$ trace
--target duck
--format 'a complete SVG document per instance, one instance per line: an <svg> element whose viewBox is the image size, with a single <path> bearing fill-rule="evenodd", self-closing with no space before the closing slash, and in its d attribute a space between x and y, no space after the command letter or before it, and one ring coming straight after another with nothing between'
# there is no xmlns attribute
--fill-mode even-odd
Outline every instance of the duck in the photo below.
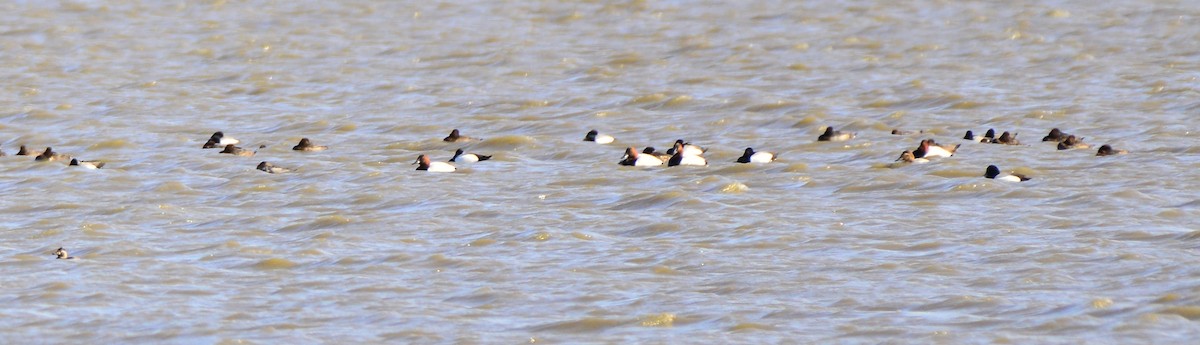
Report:
<svg viewBox="0 0 1200 345"><path fill-rule="evenodd" d="M464 154L464 150L460 148L461 149L457 149L453 157L447 161L451 162L455 162L472 163L491 159L494 156L488 155L479 155L472 153Z"/></svg>
<svg viewBox="0 0 1200 345"><path fill-rule="evenodd" d="M991 179L1006 181L1011 182L1018 182L1027 181L1032 179L1028 177L1020 174L1009 174L1001 175L1000 171L998 167L994 165L989 165L986 170L984 177Z"/></svg>
<svg viewBox="0 0 1200 345"><path fill-rule="evenodd" d="M328 146L321 146L315 145L307 138L302 138L297 145L296 145L291 149L298 151L313 152L318 151L322 151L328 149Z"/></svg>
<svg viewBox="0 0 1200 345"><path fill-rule="evenodd" d="M603 145L604 144L609 144L614 142L615 138L609 135L604 135L600 134L597 130L593 129L588 132L583 140L584 141L588 141Z"/></svg>
<svg viewBox="0 0 1200 345"><path fill-rule="evenodd" d="M465 142L481 140L482 139L474 138L470 137L461 135L459 129L453 129L448 136L443 139L443 141L448 142Z"/></svg>
<svg viewBox="0 0 1200 345"><path fill-rule="evenodd" d="M30 154L25 145L20 145L18 152L14 155L21 156L26 156L30 155Z"/></svg>
<svg viewBox="0 0 1200 345"><path fill-rule="evenodd" d="M226 145L224 150L219 152L223 154L232 154L238 156L249 157L255 155L256 151L252 151L244 149L245 148L238 147L233 144Z"/></svg>
<svg viewBox="0 0 1200 345"><path fill-rule="evenodd" d="M262 161L257 165L256 169L262 171L273 174L285 173L293 170L276 166L266 161Z"/></svg>
<svg viewBox="0 0 1200 345"><path fill-rule="evenodd" d="M216 131L201 148L205 149L223 147L229 145L234 145L240 143L240 140L230 137L225 136L222 131Z"/></svg>
<svg viewBox="0 0 1200 345"><path fill-rule="evenodd" d="M752 147L747 147L744 152L743 155L736 160L737 163L768 163L774 161L777 157L776 153L761 151L755 151Z"/></svg>
<svg viewBox="0 0 1200 345"><path fill-rule="evenodd" d="M924 133L924 130L913 131L909 131L897 129L893 129L891 132L892 135L903 135L920 134Z"/></svg>
<svg viewBox="0 0 1200 345"><path fill-rule="evenodd" d="M681 146L684 144L680 144L676 144L675 152L666 164L669 166L687 165L700 166L707 166L707 160L700 155L695 155L687 154L688 151Z"/></svg>
<svg viewBox="0 0 1200 345"><path fill-rule="evenodd" d="M1078 138L1073 135L1068 135L1063 141L1059 142L1057 146L1058 150L1079 149L1085 149L1090 148L1090 145L1082 142L1082 138Z"/></svg>
<svg viewBox="0 0 1200 345"><path fill-rule="evenodd" d="M1097 156L1104 156L1115 155L1126 154L1129 152L1125 150L1113 149L1110 145L1106 144L1100 147L1096 155Z"/></svg>
<svg viewBox="0 0 1200 345"><path fill-rule="evenodd" d="M670 155L674 155L681 145L685 155L693 155L698 156L702 154L708 150L700 146L691 144L690 142L686 142L682 139L678 139L672 144L672 148L667 150L666 153Z"/></svg>
<svg viewBox="0 0 1200 345"><path fill-rule="evenodd" d="M950 146L945 146L937 145L933 139L922 140L918 148L912 152L915 158L951 157L961 145L961 143L952 147Z"/></svg>
<svg viewBox="0 0 1200 345"><path fill-rule="evenodd" d="M99 161L79 161L78 159L72 158L68 166L79 166L88 169L98 169L102 168L105 164L105 162Z"/></svg>
<svg viewBox="0 0 1200 345"><path fill-rule="evenodd" d="M830 126L825 128L827 129L818 137L818 141L844 141L849 140L855 137L856 135L855 133L836 131Z"/></svg>
<svg viewBox="0 0 1200 345"><path fill-rule="evenodd" d="M72 256L69 256L69 253L63 248L61 247L52 253L56 256L56 259L65 260L76 260L76 258Z"/></svg>
<svg viewBox="0 0 1200 345"><path fill-rule="evenodd" d="M915 163L920 164L927 163L930 161L925 158L916 158L912 151L906 151L908 150L902 152L901 156L895 162L911 163Z"/></svg>
<svg viewBox="0 0 1200 345"><path fill-rule="evenodd" d="M967 140L977 142L987 142L987 138L984 136L980 136L974 135L973 131L971 130L967 130L963 138L965 140Z"/></svg>
<svg viewBox="0 0 1200 345"><path fill-rule="evenodd" d="M1005 130L1000 137L993 140L992 143L996 144L1013 145L1019 145L1019 141L1016 138L1017 134L1011 134Z"/></svg>
<svg viewBox="0 0 1200 345"><path fill-rule="evenodd" d="M619 164L625 166L639 166L643 167L648 166L660 166L664 164L663 160L653 155L640 155L634 146L626 149L625 154Z"/></svg>
<svg viewBox="0 0 1200 345"><path fill-rule="evenodd" d="M1042 139L1043 142L1050 141L1056 142L1060 142L1066 139L1070 135L1063 132L1058 128L1053 128L1049 133L1049 134Z"/></svg>
<svg viewBox="0 0 1200 345"><path fill-rule="evenodd" d="M439 172L452 172L456 171L456 167L446 162L432 162L428 156L421 154L413 164L419 164L416 170L418 171Z"/></svg>
<svg viewBox="0 0 1200 345"><path fill-rule="evenodd" d="M51 147L47 147L43 153L35 157L35 161L42 161L51 162L53 161L70 159L71 156L54 152Z"/></svg>
<svg viewBox="0 0 1200 345"><path fill-rule="evenodd" d="M657 158L664 161L668 160L674 155L662 152L657 152L654 147L646 147L640 152L643 154L647 154L652 155Z"/></svg>

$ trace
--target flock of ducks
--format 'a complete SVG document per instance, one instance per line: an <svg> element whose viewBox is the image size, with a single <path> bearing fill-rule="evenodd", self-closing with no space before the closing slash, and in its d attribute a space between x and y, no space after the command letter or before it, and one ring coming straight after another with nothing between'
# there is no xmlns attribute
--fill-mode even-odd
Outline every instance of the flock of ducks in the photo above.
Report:
<svg viewBox="0 0 1200 345"><path fill-rule="evenodd" d="M627 147L618 164L625 166L650 167L665 165L669 167L682 165L707 166L709 161L702 155L708 150L679 138L666 152L660 152L651 146L639 151L636 147ZM942 145L931 139L920 140L916 149L903 151L892 167L916 163L928 163L933 159L951 157L962 144ZM417 171L438 172L453 172L458 169L451 163L472 163L489 160L492 156L466 152L460 147L447 162L433 161L428 155L420 154L414 163ZM241 142L217 130L203 145L202 149L223 148L219 153L248 157L254 156L257 152L236 146ZM1041 141L1056 143L1059 150L1091 148L1083 139L1054 128ZM1020 144L1015 133L1003 132L998 138L993 129L989 129L982 137L968 130L962 139L979 143L1014 145ZM100 169L106 163L97 161L81 161L68 155L55 152L48 146L35 160L49 162L70 160L69 165L93 169ZM761 164L773 162L778 157L775 153L756 150L748 146L735 162L746 164ZM984 178L1013 182L1027 181L1032 178L1020 174L1004 173L995 165L990 165L985 169ZM834 142L852 140L857 133L837 131L829 126L816 140ZM583 141L604 145L615 143L615 137L592 130L585 134ZM303 138L291 149L302 152L315 152L327 150L328 146L315 145L309 138ZM288 173L294 170L262 161L255 169L272 174ZM442 141L456 143L473 142L483 140L462 135L458 129L454 129ZM1108 145L1102 145L1097 152L1097 156L1127 154L1126 150L1115 149ZM75 259L62 247L53 252L57 259L71 260ZM16 155L21 156L31 155L24 144ZM892 130L893 135L906 135L915 133L898 130ZM0 156L6 155L0 149ZM267 147L260 144L259 149Z"/></svg>

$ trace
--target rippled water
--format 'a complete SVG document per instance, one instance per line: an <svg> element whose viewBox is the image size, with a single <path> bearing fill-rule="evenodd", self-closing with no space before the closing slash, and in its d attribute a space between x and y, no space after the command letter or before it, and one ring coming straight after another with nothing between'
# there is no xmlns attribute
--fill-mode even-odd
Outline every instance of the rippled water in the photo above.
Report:
<svg viewBox="0 0 1200 345"><path fill-rule="evenodd" d="M0 5L0 145L9 156L1 158L0 337L5 342L186 342L709 343L845 342L850 343L1184 343L1200 335L1198 155L1196 118L1200 105L1200 4L1183 1L907 2L467 1L434 4L396 1L12 2ZM710 167L634 168L617 166L624 146L666 146L679 137L707 146ZM923 138L964 144L954 158L894 168L887 165ZM421 153L444 161L458 147L496 157L449 174L418 173L410 163ZM1094 149L1062 151L1038 141L1053 126L1132 153L1095 158ZM12 155L21 144L108 162L102 170L80 170ZM260 149L255 157L235 157L199 147L217 129ZM959 139L964 131L989 129L1020 132L1021 146L973 144ZM755 166L731 164L747 146L780 153L779 162ZM980 177L988 164L1034 176L1023 184L999 183ZM859 133L848 143L814 142L824 125ZM580 141L593 127L619 138L605 147ZM485 141L451 145L440 140L453 127ZM332 149L308 154L289 150L303 136ZM253 169L263 160L297 171L273 176ZM68 248L78 260L53 260L53 249ZM923 134L890 135L894 127Z"/></svg>

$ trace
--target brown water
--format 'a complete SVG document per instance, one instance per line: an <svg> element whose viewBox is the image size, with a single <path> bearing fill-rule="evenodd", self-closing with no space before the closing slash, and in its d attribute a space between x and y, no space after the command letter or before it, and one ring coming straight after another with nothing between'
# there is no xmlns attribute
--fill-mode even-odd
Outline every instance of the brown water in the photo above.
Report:
<svg viewBox="0 0 1200 345"><path fill-rule="evenodd" d="M0 342L173 343L392 342L437 343L1185 343L1200 335L1200 221L1197 113L1200 108L1200 4L1186 1L1032 1L652 2L466 1L434 4L396 1L13 2L0 5L0 143L9 156L0 158L0 292ZM707 146L710 167L630 168L616 165L625 146L665 147L679 137ZM926 137L964 145L954 158L890 169L887 164ZM421 153L444 161L458 147L496 157L449 174L418 173L410 163ZM1038 141L1053 126L1133 153L1095 158L1094 149L1062 151ZM11 156L21 144L109 162L102 170L83 170ZM262 149L251 159L199 148L217 129ZM1019 131L1023 146L972 144L959 139L964 131ZM781 153L778 162L755 167L730 163L748 146ZM988 164L1034 176L1028 183L1001 183L980 177ZM858 138L838 144L813 141L825 125L858 132ZM580 140L590 128L617 136L619 143L602 147ZM440 142L452 127L486 140L471 145ZM303 136L332 149L310 154L289 150ZM263 160L298 171L273 176L253 169ZM56 261L50 253L62 245L79 260ZM921 135L890 136L892 128L927 131Z"/></svg>

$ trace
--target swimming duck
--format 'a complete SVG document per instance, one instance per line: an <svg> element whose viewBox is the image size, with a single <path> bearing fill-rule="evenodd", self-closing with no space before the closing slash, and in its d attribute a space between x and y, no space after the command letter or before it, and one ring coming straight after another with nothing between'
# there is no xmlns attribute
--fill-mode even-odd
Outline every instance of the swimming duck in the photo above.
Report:
<svg viewBox="0 0 1200 345"><path fill-rule="evenodd" d="M413 164L419 164L416 170L420 171L437 172L453 172L457 169L452 165L445 162L432 162L428 156L421 154Z"/></svg>
<svg viewBox="0 0 1200 345"><path fill-rule="evenodd" d="M584 141L589 141L594 142L597 144L608 144L614 142L615 138L609 135L601 135L598 131L593 129L588 132L583 140Z"/></svg>
<svg viewBox="0 0 1200 345"><path fill-rule="evenodd" d="M453 129L448 136L443 139L443 141L450 142L466 142L471 141L482 140L481 139L460 135L460 131L457 129Z"/></svg>
<svg viewBox="0 0 1200 345"><path fill-rule="evenodd" d="M1000 137L993 140L992 143L998 144L1013 145L1019 145L1019 141L1016 138L1017 134L1011 134L1005 130Z"/></svg>
<svg viewBox="0 0 1200 345"><path fill-rule="evenodd" d="M918 158L910 151L904 151L901 155L896 161L898 162L911 163L915 163L920 164L927 163L930 161L925 158Z"/></svg>
<svg viewBox="0 0 1200 345"><path fill-rule="evenodd" d="M672 148L667 150L666 153L670 155L674 155L681 145L684 151L684 155L691 155L698 156L702 154L708 150L697 145L694 145L689 142L685 143L683 139L678 139L672 144Z"/></svg>
<svg viewBox="0 0 1200 345"><path fill-rule="evenodd" d="M619 164L626 166L662 166L664 161L652 155L640 155L634 147L628 147L625 154Z"/></svg>
<svg viewBox="0 0 1200 345"><path fill-rule="evenodd" d="M298 151L312 152L325 150L328 149L328 146L321 146L315 145L311 143L310 139L306 138L302 138L297 145L296 145L291 149Z"/></svg>
<svg viewBox="0 0 1200 345"><path fill-rule="evenodd" d="M748 147L745 150L743 155L737 159L736 163L768 163L773 161L777 158L776 154L770 152L760 151L756 151L752 148Z"/></svg>
<svg viewBox="0 0 1200 345"><path fill-rule="evenodd" d="M647 154L652 155L657 158L664 161L668 160L674 155L662 152L657 152L654 147L646 147L640 152L643 154Z"/></svg>
<svg viewBox="0 0 1200 345"><path fill-rule="evenodd" d="M106 163L99 161L80 161L76 159L72 158L69 164L71 166L78 166L89 169L99 169L103 167Z"/></svg>
<svg viewBox="0 0 1200 345"><path fill-rule="evenodd" d="M51 162L53 161L70 159L71 156L54 152L51 147L47 147L43 153L35 157L35 161L44 161Z"/></svg>
<svg viewBox="0 0 1200 345"><path fill-rule="evenodd" d="M818 137L818 141L844 141L849 140L855 137L855 133L836 131L830 126L826 128L823 134Z"/></svg>
<svg viewBox="0 0 1200 345"><path fill-rule="evenodd" d="M987 142L988 137L975 135L972 130L967 130L963 138L964 140L968 140L976 142Z"/></svg>
<svg viewBox="0 0 1200 345"><path fill-rule="evenodd" d="M494 156L488 155L479 155L472 153L464 154L464 150L460 148L456 150L455 155L448 162L455 162L472 163L487 160L492 158Z"/></svg>
<svg viewBox="0 0 1200 345"><path fill-rule="evenodd" d="M223 146L232 145L240 143L240 140L230 137L226 137L222 131L216 131L201 148L205 149L223 147Z"/></svg>
<svg viewBox="0 0 1200 345"><path fill-rule="evenodd" d="M218 152L224 154L232 154L238 156L249 157L255 155L256 151L252 151L244 149L245 148L238 147L233 144L227 144L222 152Z"/></svg>
<svg viewBox="0 0 1200 345"><path fill-rule="evenodd" d="M262 171L273 174L276 174L289 172L292 170L285 168L276 166L266 161L262 161L257 165L256 169Z"/></svg>
<svg viewBox="0 0 1200 345"><path fill-rule="evenodd" d="M1006 181L1011 182L1018 182L1030 180L1031 178L1023 175L1017 174L1011 174L1001 175L1000 171L998 167L994 165L989 165L986 170L984 177L991 179Z"/></svg>
<svg viewBox="0 0 1200 345"><path fill-rule="evenodd" d="M69 253L63 248L61 247L52 253L56 255L56 259L65 260L73 260L77 259L75 257L69 256Z"/></svg>
<svg viewBox="0 0 1200 345"><path fill-rule="evenodd" d="M1043 138L1042 141L1049 141L1060 142L1066 139L1070 135L1063 132L1058 128L1053 128L1048 135Z"/></svg>
<svg viewBox="0 0 1200 345"><path fill-rule="evenodd" d="M897 129L893 129L891 132L892 135L903 135L920 134L925 132L923 130L913 131L908 131Z"/></svg>
<svg viewBox="0 0 1200 345"><path fill-rule="evenodd" d="M707 160L700 155L695 155L687 154L688 151L683 147L683 144L677 143L675 148L675 152L666 164L669 166L687 165L702 166L707 166Z"/></svg>
<svg viewBox="0 0 1200 345"><path fill-rule="evenodd" d="M1079 149L1083 149L1090 148L1090 145L1082 142L1082 138L1078 138L1073 135L1069 135L1062 141L1057 146L1058 150Z"/></svg>
<svg viewBox="0 0 1200 345"><path fill-rule="evenodd" d="M945 146L937 145L933 139L921 140L920 146L912 152L915 158L951 157L954 153L961 145L961 144L953 146Z"/></svg>
<svg viewBox="0 0 1200 345"><path fill-rule="evenodd" d="M15 155L20 156L25 156L30 155L25 145L20 145L19 150Z"/></svg>
<svg viewBox="0 0 1200 345"><path fill-rule="evenodd" d="M1104 156L1115 155L1126 154L1129 152L1125 150L1114 149L1109 145L1105 144L1100 147L1096 155L1097 156Z"/></svg>

